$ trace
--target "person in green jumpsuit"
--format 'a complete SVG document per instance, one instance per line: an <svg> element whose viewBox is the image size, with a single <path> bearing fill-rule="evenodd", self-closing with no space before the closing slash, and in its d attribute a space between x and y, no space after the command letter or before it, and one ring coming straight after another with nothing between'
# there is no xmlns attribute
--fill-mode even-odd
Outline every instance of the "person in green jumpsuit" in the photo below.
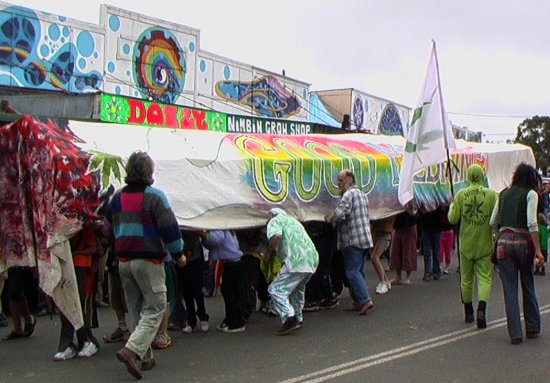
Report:
<svg viewBox="0 0 550 383"><path fill-rule="evenodd" d="M477 312L477 328L486 328L486 306L491 294L492 278L492 267L491 256L494 247L492 231L490 224L490 217L498 197L497 191L483 186L485 174L482 167L476 163L467 168L467 179L469 186L459 191L452 202L448 214L448 219L451 224L456 224L460 222L459 233L459 252L462 302L463 300L465 311L465 322L470 323L474 322L473 303L473 291L474 281L477 282L478 305Z"/></svg>

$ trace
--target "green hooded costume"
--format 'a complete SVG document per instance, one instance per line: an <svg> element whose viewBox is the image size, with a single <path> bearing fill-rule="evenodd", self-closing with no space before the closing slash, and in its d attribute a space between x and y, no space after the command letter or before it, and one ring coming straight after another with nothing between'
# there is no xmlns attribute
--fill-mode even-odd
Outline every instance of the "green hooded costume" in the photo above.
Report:
<svg viewBox="0 0 550 383"><path fill-rule="evenodd" d="M477 280L479 301L487 302L490 296L492 281L492 270L491 255L493 251L493 241L491 227L489 223L492 212L498 197L497 192L483 186L484 176L483 168L477 164L469 166L467 173L467 179L469 186L459 191L456 195L448 213L448 219L450 223L455 224L460 223L459 248L462 298L464 303L471 303L473 299L473 291L474 275Z"/></svg>

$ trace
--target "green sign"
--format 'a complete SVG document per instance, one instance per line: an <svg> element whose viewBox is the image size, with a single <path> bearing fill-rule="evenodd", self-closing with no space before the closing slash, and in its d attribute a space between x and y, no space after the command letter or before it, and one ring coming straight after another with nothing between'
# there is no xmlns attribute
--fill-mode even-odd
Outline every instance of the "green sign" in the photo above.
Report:
<svg viewBox="0 0 550 383"><path fill-rule="evenodd" d="M221 112L217 112L147 101L119 96L114 95L102 94L101 101L101 120L106 122L126 124L177 129L186 129L220 131L225 132L227 119L226 114Z"/></svg>
<svg viewBox="0 0 550 383"><path fill-rule="evenodd" d="M313 128L312 124L303 122L283 120L267 119L233 115L227 115L227 132L234 133L258 133L284 135L304 135L313 133Z"/></svg>

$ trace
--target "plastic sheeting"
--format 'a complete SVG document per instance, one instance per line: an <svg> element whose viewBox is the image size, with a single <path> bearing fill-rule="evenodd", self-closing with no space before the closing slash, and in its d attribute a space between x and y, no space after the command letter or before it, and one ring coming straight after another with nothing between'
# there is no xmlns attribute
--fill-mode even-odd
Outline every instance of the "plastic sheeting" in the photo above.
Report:
<svg viewBox="0 0 550 383"><path fill-rule="evenodd" d="M70 128L85 142L81 145L84 150L121 157L122 162L135 150L147 151L155 161L155 185L166 192L180 224L185 227L210 229L217 228L241 228L265 225L269 208L277 206L303 221L322 220L325 214L331 213L339 200L336 178L339 171L348 167L355 172L357 183L368 196L371 219L378 219L392 215L404 210L397 197L399 174L405 141L402 137L361 134L284 136L276 135L229 133L142 127L136 126L70 121ZM509 183L514 169L519 163L524 162L534 165L534 158L530 148L517 144L483 144L458 141L458 147L452 154L453 164L452 169L454 192L466 186L465 176L466 168L473 163L479 163L487 170L488 184L499 191ZM449 180L445 164L438 164L418 173L414 178L415 206L428 211L448 202L451 196ZM115 180L111 174L111 181L117 186L123 185L123 174Z"/></svg>

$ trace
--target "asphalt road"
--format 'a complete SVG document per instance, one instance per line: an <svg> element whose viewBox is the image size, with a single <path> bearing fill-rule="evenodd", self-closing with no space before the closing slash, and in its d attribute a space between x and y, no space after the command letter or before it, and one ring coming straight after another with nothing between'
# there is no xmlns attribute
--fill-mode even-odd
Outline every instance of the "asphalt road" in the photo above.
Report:
<svg viewBox="0 0 550 383"><path fill-rule="evenodd" d="M537 290L543 323L542 336L534 340L526 339L518 346L511 345L507 336L501 284L498 274L494 275L493 294L488 307L488 329L478 330L475 326L464 323L459 291L459 277L455 271L438 281L421 282L423 262L418 257L419 271L413 274L413 284L409 286L395 286L388 295L374 296L375 306L365 318L342 310L352 302L346 293L335 309L305 314L304 328L288 336L278 336L274 334L280 325L278 319L254 312L243 333L225 334L215 331L215 327L223 318L223 299L218 295L207 300L211 329L208 333L191 333L171 332L172 347L155 352L158 367L144 374L143 380L155 382L263 382L308 383L328 381L341 382L550 382L550 276L536 277ZM58 317L40 317L34 336L28 339L0 343L0 383L49 382L93 382L134 381L123 365L115 359L115 353L123 344L103 344L98 354L91 358L56 362L52 359L57 347L59 328ZM101 326L93 332L99 338L115 328L114 313L108 308L101 308L100 313ZM373 295L377 281L369 264L369 289ZM10 328L1 328L0 336L6 335Z"/></svg>

